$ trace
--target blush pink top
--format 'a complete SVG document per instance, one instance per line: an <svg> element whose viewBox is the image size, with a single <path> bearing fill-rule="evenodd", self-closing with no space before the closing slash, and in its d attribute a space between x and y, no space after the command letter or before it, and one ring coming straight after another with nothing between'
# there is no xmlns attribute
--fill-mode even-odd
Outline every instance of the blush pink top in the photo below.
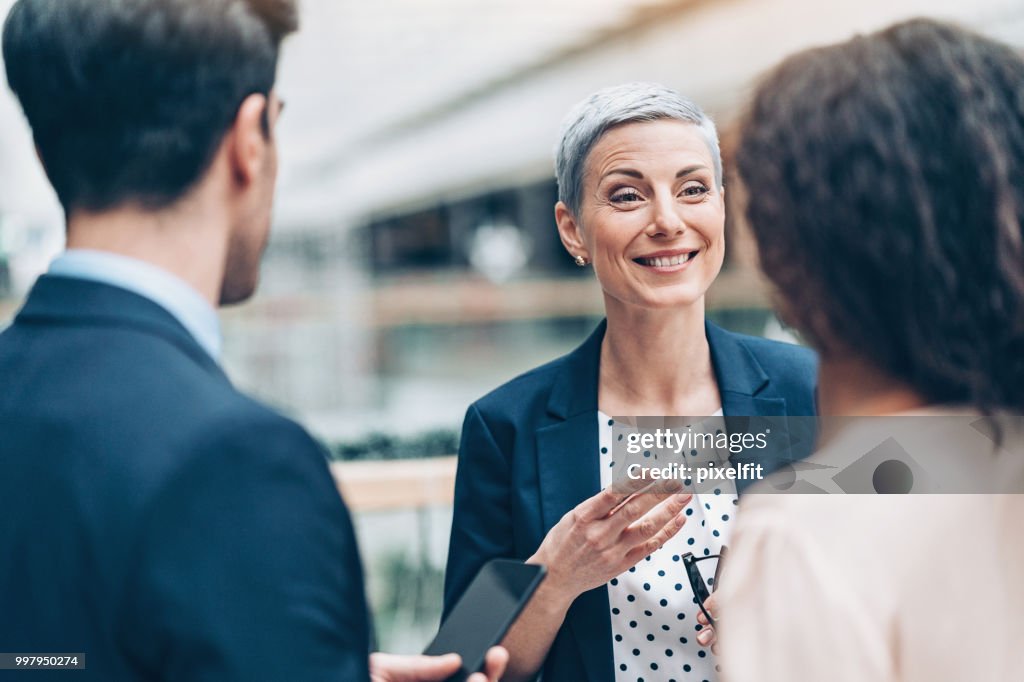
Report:
<svg viewBox="0 0 1024 682"><path fill-rule="evenodd" d="M720 620L719 659L727 682L854 682L960 682L964 680L1024 681L1024 494L843 495L746 494L742 499L717 599ZM1007 433L1001 451L989 460L1004 490L1021 490L1024 483L1024 436L1018 428ZM913 457L962 457L965 451L949 452L949 442L940 431L921 429L900 443ZM840 447L859 436L852 428L837 435L825 448Z"/></svg>

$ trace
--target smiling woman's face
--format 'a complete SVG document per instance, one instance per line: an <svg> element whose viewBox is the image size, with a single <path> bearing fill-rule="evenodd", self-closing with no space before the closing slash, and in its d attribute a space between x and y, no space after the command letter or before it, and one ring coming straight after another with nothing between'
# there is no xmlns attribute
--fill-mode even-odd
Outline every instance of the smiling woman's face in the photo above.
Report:
<svg viewBox="0 0 1024 682"><path fill-rule="evenodd" d="M684 307L700 301L722 267L724 255L724 199L715 181L711 152L696 126L669 119L620 125L606 132L591 149L585 164L582 203L576 218L561 204L555 209L562 241L573 255L583 255L592 263L606 296L626 304L650 308Z"/></svg>

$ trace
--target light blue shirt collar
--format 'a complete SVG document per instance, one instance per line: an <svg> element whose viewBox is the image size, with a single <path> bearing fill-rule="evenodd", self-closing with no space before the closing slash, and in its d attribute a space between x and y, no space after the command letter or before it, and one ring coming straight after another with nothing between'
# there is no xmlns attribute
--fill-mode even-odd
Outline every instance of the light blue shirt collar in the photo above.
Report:
<svg viewBox="0 0 1024 682"><path fill-rule="evenodd" d="M163 269L140 260L103 251L80 249L72 249L66 251L52 262L48 274L52 276L75 278L97 282L121 288L147 298L165 309L180 322L196 341L215 361L219 360L222 343L219 321L215 309L192 287L183 280Z"/></svg>

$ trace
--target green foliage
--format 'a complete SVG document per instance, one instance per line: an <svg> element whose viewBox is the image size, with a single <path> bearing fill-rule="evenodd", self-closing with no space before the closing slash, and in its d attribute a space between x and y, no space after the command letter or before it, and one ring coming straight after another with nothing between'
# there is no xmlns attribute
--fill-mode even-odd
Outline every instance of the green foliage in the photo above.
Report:
<svg viewBox="0 0 1024 682"><path fill-rule="evenodd" d="M452 455L457 452L459 437L455 430L445 429L437 429L410 437L403 437L378 432L372 433L359 440L335 444L329 447L332 459L343 461L374 460L389 460L434 457Z"/></svg>
<svg viewBox="0 0 1024 682"><path fill-rule="evenodd" d="M440 621L443 598L443 569L403 552L387 554L374 563L372 606L376 631L379 638L378 643L382 650L411 653L421 650L435 633Z"/></svg>

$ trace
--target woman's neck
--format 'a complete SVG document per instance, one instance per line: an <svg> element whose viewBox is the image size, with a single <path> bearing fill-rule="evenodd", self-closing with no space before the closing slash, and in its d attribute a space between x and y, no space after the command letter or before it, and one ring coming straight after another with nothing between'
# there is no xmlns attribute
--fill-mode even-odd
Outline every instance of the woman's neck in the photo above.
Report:
<svg viewBox="0 0 1024 682"><path fill-rule="evenodd" d="M721 405L705 331L703 300L685 308L662 310L645 309L608 299L606 306L608 322L601 352L598 405L605 414L625 416L656 415L682 415L703 416L715 412Z"/></svg>
<svg viewBox="0 0 1024 682"><path fill-rule="evenodd" d="M894 414L923 407L928 403L913 390L876 369L867 363L851 357L822 358L819 372L818 409L821 416L877 416Z"/></svg>

